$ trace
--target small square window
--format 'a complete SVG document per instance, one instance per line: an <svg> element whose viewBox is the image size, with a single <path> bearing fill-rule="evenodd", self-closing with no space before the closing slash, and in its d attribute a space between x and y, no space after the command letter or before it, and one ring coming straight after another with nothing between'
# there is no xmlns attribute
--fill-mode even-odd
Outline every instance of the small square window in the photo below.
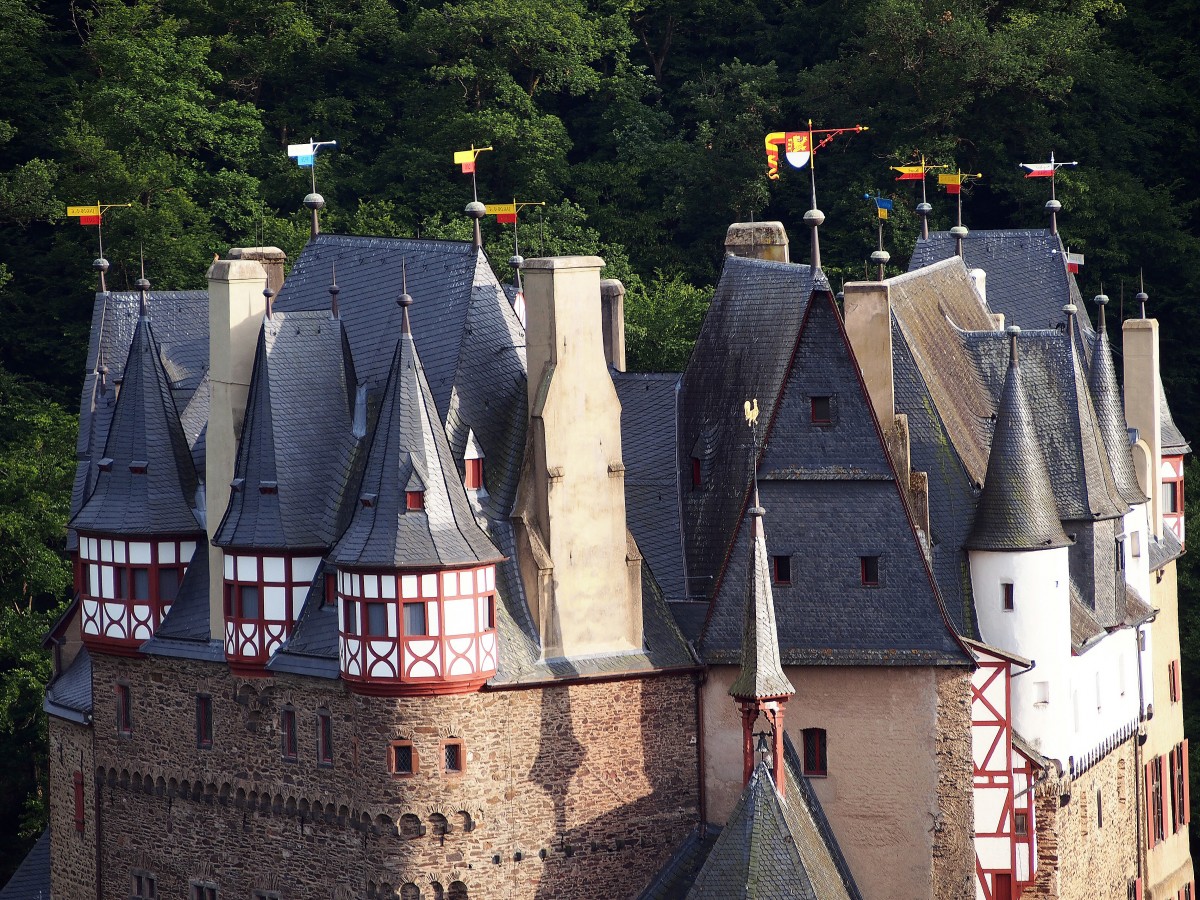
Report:
<svg viewBox="0 0 1200 900"><path fill-rule="evenodd" d="M118 683L115 688L116 702L116 723L118 734L127 736L132 734L131 709L131 694L129 685Z"/></svg>
<svg viewBox="0 0 1200 900"><path fill-rule="evenodd" d="M1011 611L1015 610L1014 584L1010 583L1002 583L1002 608L1006 611Z"/></svg>
<svg viewBox="0 0 1200 900"><path fill-rule="evenodd" d="M879 567L880 557L876 555L860 557L860 574L862 586L879 586Z"/></svg>
<svg viewBox="0 0 1200 900"><path fill-rule="evenodd" d="M157 900L157 884L155 875L141 870L132 870L131 875L131 900Z"/></svg>
<svg viewBox="0 0 1200 900"><path fill-rule="evenodd" d="M1024 812L1014 812L1014 831L1017 836L1028 836L1028 813Z"/></svg>
<svg viewBox="0 0 1200 900"><path fill-rule="evenodd" d="M387 604L379 602L366 603L367 635L372 636L386 636L388 632L387 623Z"/></svg>
<svg viewBox="0 0 1200 900"><path fill-rule="evenodd" d="M213 745L213 726L212 699L210 695L198 694L196 698L196 733L197 747L201 749L210 749Z"/></svg>
<svg viewBox="0 0 1200 900"><path fill-rule="evenodd" d="M406 508L411 511L424 510L424 500L423 491L406 491Z"/></svg>
<svg viewBox="0 0 1200 900"><path fill-rule="evenodd" d="M814 396L810 398L810 406L811 422L814 424L826 425L832 423L832 398L829 396Z"/></svg>
<svg viewBox="0 0 1200 900"><path fill-rule="evenodd" d="M328 710L318 710L317 715L317 761L320 766L332 766L334 762L333 753L332 717Z"/></svg>
<svg viewBox="0 0 1200 900"><path fill-rule="evenodd" d="M807 728L802 731L803 745L803 773L807 776L823 777L827 775L827 759L826 730L819 728Z"/></svg>
<svg viewBox="0 0 1200 900"><path fill-rule="evenodd" d="M786 585L791 583L791 557L787 555L777 555L771 557L772 569L772 578L775 584L779 584Z"/></svg>
<svg viewBox="0 0 1200 900"><path fill-rule="evenodd" d="M426 604L421 602L403 604L404 624L404 632L406 636L422 636L427 635Z"/></svg>
<svg viewBox="0 0 1200 900"><path fill-rule="evenodd" d="M400 776L410 776L416 774L418 770L418 759L416 751L411 741L405 740L399 740L391 742L389 756L389 768L393 775Z"/></svg>
<svg viewBox="0 0 1200 900"><path fill-rule="evenodd" d="M444 772L448 774L460 774L463 770L464 757L463 750L463 745L461 740L449 740L443 743L443 764Z"/></svg>
<svg viewBox="0 0 1200 900"><path fill-rule="evenodd" d="M280 712L281 753L284 760L291 762L297 761L296 716L294 707L286 706Z"/></svg>

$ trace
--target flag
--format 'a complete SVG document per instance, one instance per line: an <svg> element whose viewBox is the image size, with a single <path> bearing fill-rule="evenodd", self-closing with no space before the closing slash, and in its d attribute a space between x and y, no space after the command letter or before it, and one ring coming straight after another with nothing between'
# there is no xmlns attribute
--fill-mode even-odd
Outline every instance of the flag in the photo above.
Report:
<svg viewBox="0 0 1200 900"><path fill-rule="evenodd" d="M507 204L486 204L485 208L487 215L496 215L498 223L505 224L517 223L517 211L515 202Z"/></svg>
<svg viewBox="0 0 1200 900"><path fill-rule="evenodd" d="M900 173L900 176L895 180L899 181L904 180L923 180L926 173L926 167L922 165L916 166L893 166L891 169Z"/></svg>
<svg viewBox="0 0 1200 900"><path fill-rule="evenodd" d="M80 225L85 226L93 226L91 225L99 226L101 223L101 216L98 215L94 216L80 216L79 221Z"/></svg>
<svg viewBox="0 0 1200 900"><path fill-rule="evenodd" d="M961 188L964 178L963 174L940 174L938 177L938 183L946 188L947 193L952 195L961 193Z"/></svg>
<svg viewBox="0 0 1200 900"><path fill-rule="evenodd" d="M469 150L455 151L453 155L454 162L461 165L461 169L463 173L475 173L476 159L479 153L494 149L490 146L486 147L478 148L471 147Z"/></svg>
<svg viewBox="0 0 1200 900"><path fill-rule="evenodd" d="M288 145L288 156L295 159L299 167L312 167L314 163L316 149L313 141L305 143Z"/></svg>
<svg viewBox="0 0 1200 900"><path fill-rule="evenodd" d="M1078 273L1079 269L1084 263L1084 254L1067 252L1065 256L1068 272L1073 273Z"/></svg>
<svg viewBox="0 0 1200 900"><path fill-rule="evenodd" d="M765 136L765 144L767 160L767 175L770 180L779 180L778 167L779 145L785 143L787 135L783 132L773 132Z"/></svg>
<svg viewBox="0 0 1200 900"><path fill-rule="evenodd" d="M68 206L66 215L70 217L99 217L101 214L100 206L97 204L89 206Z"/></svg>
<svg viewBox="0 0 1200 900"><path fill-rule="evenodd" d="M1050 177L1055 173L1056 165L1052 162L1050 163L1035 163L1031 164L1023 163L1019 164L1022 169L1026 170L1025 178L1046 177Z"/></svg>
<svg viewBox="0 0 1200 900"><path fill-rule="evenodd" d="M803 168L808 162L811 156L811 151L809 141L809 136L807 132L790 132L785 135L785 157L790 165L798 169Z"/></svg>
<svg viewBox="0 0 1200 900"><path fill-rule="evenodd" d="M894 205L892 200L878 197L875 198L877 209L877 213L880 220L888 220L889 211L893 209Z"/></svg>

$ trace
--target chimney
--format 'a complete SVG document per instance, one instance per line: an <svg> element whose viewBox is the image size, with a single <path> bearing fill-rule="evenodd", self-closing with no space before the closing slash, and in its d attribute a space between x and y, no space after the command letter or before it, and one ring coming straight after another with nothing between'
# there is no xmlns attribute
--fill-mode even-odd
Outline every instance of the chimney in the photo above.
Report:
<svg viewBox="0 0 1200 900"><path fill-rule="evenodd" d="M764 222L736 223L729 226L725 242L726 253L732 255L786 263L790 261L789 256L789 241L783 223L779 221L768 221Z"/></svg>
<svg viewBox="0 0 1200 900"><path fill-rule="evenodd" d="M232 248L228 251L228 258L235 260L255 260L261 263L266 273L267 279L267 286L272 292L277 297L285 280L285 273L284 269L287 257L284 251L279 248L271 246L262 246L258 247Z"/></svg>
<svg viewBox="0 0 1200 900"><path fill-rule="evenodd" d="M602 330L604 353L608 365L621 372L626 371L625 352L624 298L626 292L623 283L617 279L602 279L600 285Z"/></svg>
<svg viewBox="0 0 1200 900"><path fill-rule="evenodd" d="M885 431L890 429L894 416L894 389L892 365L892 335L889 285L879 282L851 282L844 285L844 320L848 336L878 419Z"/></svg>
<svg viewBox="0 0 1200 900"><path fill-rule="evenodd" d="M1160 414L1161 390L1159 379L1159 325L1156 319L1140 318L1126 320L1123 324L1123 376L1125 414L1128 426L1138 429L1140 439L1146 443L1149 457L1148 465L1137 467L1140 473L1145 467L1150 472L1149 484L1140 485L1150 499L1150 529L1160 537L1163 532L1161 479L1159 475L1162 459L1162 444Z"/></svg>
<svg viewBox="0 0 1200 900"><path fill-rule="evenodd" d="M246 405L258 335L266 305L264 293L269 275L257 259L236 258L245 249L235 248L229 254L231 258L214 262L207 273L209 292L210 377L211 395L206 440L205 500L209 541L210 613L210 633L214 640L223 637L224 617L222 605L223 569L221 551L210 544L226 512Z"/></svg>
<svg viewBox="0 0 1200 900"><path fill-rule="evenodd" d="M642 650L641 555L627 533L620 423L621 408L605 361L601 309L600 258L586 256L528 259L523 270L526 297L529 425L525 458L514 511L518 560L529 603L541 635L543 654L546 658L636 652Z"/></svg>

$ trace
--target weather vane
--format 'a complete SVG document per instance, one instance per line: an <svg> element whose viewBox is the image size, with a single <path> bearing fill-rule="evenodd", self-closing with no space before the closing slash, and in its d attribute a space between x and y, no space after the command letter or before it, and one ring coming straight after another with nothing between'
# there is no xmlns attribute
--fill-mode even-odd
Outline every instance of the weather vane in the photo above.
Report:
<svg viewBox="0 0 1200 900"><path fill-rule="evenodd" d="M492 146L477 148L472 144L468 150L455 151L453 157L455 163L461 165L462 172L472 174L473 197L474 202L478 202L478 197L476 179L476 159L480 153L494 150Z"/></svg>
<svg viewBox="0 0 1200 900"><path fill-rule="evenodd" d="M545 207L545 201L519 201L514 198L511 204L485 204L485 214L496 216L498 224L513 224L514 253L509 262L513 267L515 275L516 297L514 303L514 307L523 325L526 324L521 270L524 261L519 248L519 229L518 216L521 209L532 206Z"/></svg>
<svg viewBox="0 0 1200 900"><path fill-rule="evenodd" d="M1057 225L1056 216L1062 205L1056 198L1056 171L1061 168L1073 168L1079 165L1078 161L1056 162L1051 150L1049 163L1022 163L1018 166L1026 172L1025 178L1034 178L1049 177L1051 181L1051 197L1045 208L1050 212L1051 220L1051 234L1057 234Z"/></svg>
<svg viewBox="0 0 1200 900"><path fill-rule="evenodd" d="M883 247L883 222L887 220L890 212L895 206L891 199L881 197L878 192L873 196L869 193L863 195L863 199L873 201L877 212L878 228L878 249L871 254L871 261L878 265L879 281L883 281L885 277L885 265L890 259L890 255Z"/></svg>
<svg viewBox="0 0 1200 900"><path fill-rule="evenodd" d="M925 155L921 154L921 165L901 166L892 166L891 169L900 173L895 180L900 181L917 180L921 181L922 193L921 203L917 206L917 211L922 219L922 238L927 240L929 236L928 225L928 217L932 210L926 195L926 174L937 169L949 168L945 165L927 165Z"/></svg>
<svg viewBox="0 0 1200 900"><path fill-rule="evenodd" d="M310 137L309 142L305 143L288 145L288 156L296 159L298 167L309 167L312 175L312 191L315 195L317 191L315 176L316 170L316 155L322 148L334 148L338 145L336 141L316 141Z"/></svg>
<svg viewBox="0 0 1200 900"><path fill-rule="evenodd" d="M961 257L963 252L963 238L968 233L962 222L962 187L970 181L982 179L982 173L964 173L959 170L952 174L939 174L938 179L939 185L945 187L947 194L956 195L957 205L957 212L956 225L950 230L956 241L956 254Z"/></svg>
<svg viewBox="0 0 1200 900"><path fill-rule="evenodd" d="M118 208L131 208L133 203L113 203L103 204L98 201L94 205L67 206L66 211L67 217L79 218L79 224L83 226L96 226L98 230L98 246L99 252L96 266L100 274L100 288L102 293L106 292L105 273L108 267L107 262L104 257L102 228L104 215L109 209Z"/></svg>

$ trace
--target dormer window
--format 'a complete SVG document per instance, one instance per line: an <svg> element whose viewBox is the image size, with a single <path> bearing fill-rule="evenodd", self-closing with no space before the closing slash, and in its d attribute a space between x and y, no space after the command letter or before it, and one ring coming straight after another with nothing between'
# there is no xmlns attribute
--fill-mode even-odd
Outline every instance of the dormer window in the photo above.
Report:
<svg viewBox="0 0 1200 900"><path fill-rule="evenodd" d="M483 458L465 459L465 476L464 483L467 490L479 491L483 485Z"/></svg>
<svg viewBox="0 0 1200 900"><path fill-rule="evenodd" d="M832 424L832 397L826 395L810 396L810 419L812 424L823 425L827 425Z"/></svg>
<svg viewBox="0 0 1200 900"><path fill-rule="evenodd" d="M406 509L411 511L424 510L424 491L416 490L410 490L406 492Z"/></svg>

